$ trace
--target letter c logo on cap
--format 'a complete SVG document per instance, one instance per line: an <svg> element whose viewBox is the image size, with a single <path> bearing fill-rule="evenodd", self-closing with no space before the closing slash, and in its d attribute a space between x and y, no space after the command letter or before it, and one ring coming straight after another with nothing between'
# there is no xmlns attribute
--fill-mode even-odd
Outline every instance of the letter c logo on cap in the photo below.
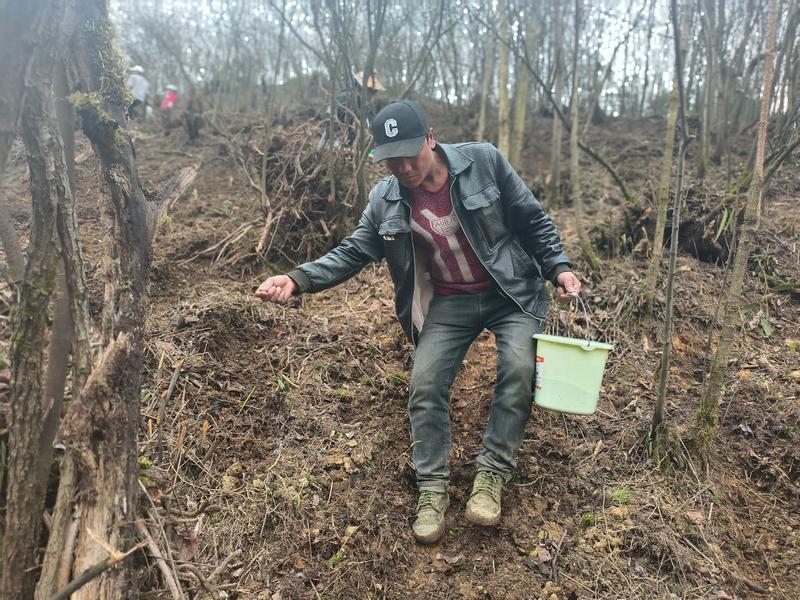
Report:
<svg viewBox="0 0 800 600"><path fill-rule="evenodd" d="M397 122L394 118L390 118L385 121L384 126L385 132L387 136L391 138L396 136L399 130Z"/></svg>

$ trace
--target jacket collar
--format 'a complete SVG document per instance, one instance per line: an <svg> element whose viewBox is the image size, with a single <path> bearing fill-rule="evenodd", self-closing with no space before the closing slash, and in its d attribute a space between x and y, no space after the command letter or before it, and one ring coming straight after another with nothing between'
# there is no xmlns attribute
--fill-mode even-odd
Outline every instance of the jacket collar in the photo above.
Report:
<svg viewBox="0 0 800 600"><path fill-rule="evenodd" d="M474 161L455 146L456 145L437 143L435 151L443 153L448 164L448 171L450 176L454 177L458 175L468 168ZM397 201L402 200L402 195L400 186L398 181L395 176L390 176L388 180L388 185L382 197L388 201Z"/></svg>
<svg viewBox="0 0 800 600"><path fill-rule="evenodd" d="M456 176L468 168L474 161L454 145L437 143L437 147L445 156L448 163L448 168L450 176Z"/></svg>

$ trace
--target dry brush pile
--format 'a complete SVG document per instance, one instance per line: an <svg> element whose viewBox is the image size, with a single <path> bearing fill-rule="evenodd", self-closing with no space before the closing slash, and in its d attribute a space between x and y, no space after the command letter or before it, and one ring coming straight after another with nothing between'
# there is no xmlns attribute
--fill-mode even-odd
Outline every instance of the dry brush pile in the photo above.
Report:
<svg viewBox="0 0 800 600"><path fill-rule="evenodd" d="M252 213L258 217L244 223L221 239L186 258L186 262L202 257L233 264L260 259L270 264L292 264L318 256L331 248L345 236L356 222L364 205L354 174L364 169L370 182L379 177L366 152L357 153L356 148L347 143L347 131L340 126L333 144L325 143L322 138L328 124L305 111L280 115L266 127L263 119L254 118L247 121L214 126L214 131L219 143L220 154L230 157L246 185L247 192L257 208Z"/></svg>

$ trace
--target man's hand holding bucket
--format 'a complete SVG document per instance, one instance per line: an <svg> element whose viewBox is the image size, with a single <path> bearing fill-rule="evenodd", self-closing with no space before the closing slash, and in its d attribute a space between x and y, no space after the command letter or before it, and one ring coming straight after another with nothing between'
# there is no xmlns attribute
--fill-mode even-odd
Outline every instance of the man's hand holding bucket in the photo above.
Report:
<svg viewBox="0 0 800 600"><path fill-rule="evenodd" d="M564 271L557 276L557 280L558 284L556 288L556 294L559 301L564 302L568 302L580 295L581 287L581 282L572 271Z"/></svg>

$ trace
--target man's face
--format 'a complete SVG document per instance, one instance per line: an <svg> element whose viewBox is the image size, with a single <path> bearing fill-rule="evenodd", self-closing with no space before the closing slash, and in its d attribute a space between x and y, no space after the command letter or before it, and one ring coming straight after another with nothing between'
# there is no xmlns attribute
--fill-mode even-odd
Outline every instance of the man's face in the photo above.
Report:
<svg viewBox="0 0 800 600"><path fill-rule="evenodd" d="M435 164L434 150L435 142L432 129L430 129L422 148L418 154L413 157L397 158L389 158L383 161L388 171L398 179L399 183L405 187L413 189L419 187L433 169Z"/></svg>

